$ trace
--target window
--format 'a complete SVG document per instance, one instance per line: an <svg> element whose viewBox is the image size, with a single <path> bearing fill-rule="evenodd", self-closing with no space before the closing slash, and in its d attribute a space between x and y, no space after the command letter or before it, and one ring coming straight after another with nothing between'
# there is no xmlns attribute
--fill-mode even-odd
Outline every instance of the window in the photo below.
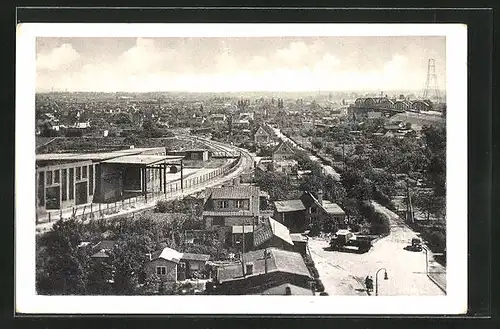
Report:
<svg viewBox="0 0 500 329"><path fill-rule="evenodd" d="M67 169L62 169L61 171L62 177L61 182L62 196L61 194L62 201L66 201L67 199Z"/></svg>
<svg viewBox="0 0 500 329"><path fill-rule="evenodd" d="M87 178L87 166L83 166L82 169L82 178Z"/></svg>
<svg viewBox="0 0 500 329"><path fill-rule="evenodd" d="M72 200L74 199L74 168L70 168L69 171L69 198L67 199Z"/></svg>
<svg viewBox="0 0 500 329"><path fill-rule="evenodd" d="M93 165L90 165L89 168L89 195L93 195L94 189L94 169Z"/></svg>
<svg viewBox="0 0 500 329"><path fill-rule="evenodd" d="M157 266L156 269L156 274L159 275L166 275L166 267L164 266Z"/></svg>
<svg viewBox="0 0 500 329"><path fill-rule="evenodd" d="M244 200L236 200L236 208L244 208Z"/></svg>
<svg viewBox="0 0 500 329"><path fill-rule="evenodd" d="M76 180L80 180L81 178L81 167L76 167Z"/></svg>
<svg viewBox="0 0 500 329"><path fill-rule="evenodd" d="M46 185L52 185L52 177L53 179L52 171L47 171L46 174Z"/></svg>
<svg viewBox="0 0 500 329"><path fill-rule="evenodd" d="M219 208L228 208L228 201L224 200L225 201L219 201Z"/></svg>
<svg viewBox="0 0 500 329"><path fill-rule="evenodd" d="M54 173L54 178L53 176L54 182L56 184L60 182L60 170L55 170Z"/></svg>

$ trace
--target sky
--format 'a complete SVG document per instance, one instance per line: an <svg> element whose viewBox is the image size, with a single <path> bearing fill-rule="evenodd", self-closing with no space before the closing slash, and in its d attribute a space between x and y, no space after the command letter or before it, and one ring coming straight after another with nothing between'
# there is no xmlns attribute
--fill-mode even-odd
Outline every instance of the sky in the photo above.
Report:
<svg viewBox="0 0 500 329"><path fill-rule="evenodd" d="M38 37L36 43L36 88L38 92L50 91L131 92L166 91L211 92L266 91L385 91L397 90L422 91L426 81L428 59L434 59L439 89L446 90L446 70L445 37L397 37L255 37L233 38L198 38L180 37L158 38L112 38L78 37L68 38Z"/></svg>

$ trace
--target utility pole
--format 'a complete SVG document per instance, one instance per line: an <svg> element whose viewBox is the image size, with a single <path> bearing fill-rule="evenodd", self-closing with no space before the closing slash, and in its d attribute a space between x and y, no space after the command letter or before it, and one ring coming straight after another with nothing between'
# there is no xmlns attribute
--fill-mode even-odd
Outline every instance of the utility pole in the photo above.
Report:
<svg viewBox="0 0 500 329"><path fill-rule="evenodd" d="M346 170L346 166L345 155L345 146L344 142L342 142L342 146L343 158L343 163L344 171Z"/></svg>
<svg viewBox="0 0 500 329"><path fill-rule="evenodd" d="M245 252L245 222L243 222L242 229L242 252L241 257L242 271L243 277L246 277L245 268L244 254Z"/></svg>

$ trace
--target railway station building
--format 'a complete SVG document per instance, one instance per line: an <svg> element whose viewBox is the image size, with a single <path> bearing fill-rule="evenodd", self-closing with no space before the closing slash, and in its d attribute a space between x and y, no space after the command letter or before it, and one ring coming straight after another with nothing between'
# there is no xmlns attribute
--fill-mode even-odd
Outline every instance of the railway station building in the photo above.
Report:
<svg viewBox="0 0 500 329"><path fill-rule="evenodd" d="M147 198L148 193L155 192L166 192L167 174L171 174L171 167L181 167L181 182L182 180L182 156L167 156L165 148L142 148L128 149L111 152L93 153L60 153L40 154L36 155L36 208L38 216L48 211L59 210L92 203L109 203L135 196L143 195Z"/></svg>

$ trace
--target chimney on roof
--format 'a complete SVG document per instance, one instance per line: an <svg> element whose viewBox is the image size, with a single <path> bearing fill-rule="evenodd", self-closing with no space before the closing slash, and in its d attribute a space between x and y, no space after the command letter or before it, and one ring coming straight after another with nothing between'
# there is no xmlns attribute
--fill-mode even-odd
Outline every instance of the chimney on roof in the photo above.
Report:
<svg viewBox="0 0 500 329"><path fill-rule="evenodd" d="M323 192L322 190L318 190L317 193L317 197L318 201L322 206L323 204Z"/></svg>

